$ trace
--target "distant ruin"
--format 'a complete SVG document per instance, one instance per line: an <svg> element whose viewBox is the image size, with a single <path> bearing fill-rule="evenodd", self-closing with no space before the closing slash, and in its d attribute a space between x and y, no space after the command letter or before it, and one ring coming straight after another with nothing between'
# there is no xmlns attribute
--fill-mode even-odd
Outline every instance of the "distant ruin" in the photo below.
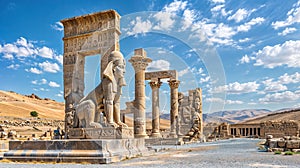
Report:
<svg viewBox="0 0 300 168"><path fill-rule="evenodd" d="M299 137L300 124L296 121L290 120L288 121L267 121L259 123L243 124L233 124L223 123L216 127L213 133L213 136L220 137L220 138L239 137L250 137L265 138L269 135L271 135L275 138L280 138L286 136L294 136Z"/></svg>

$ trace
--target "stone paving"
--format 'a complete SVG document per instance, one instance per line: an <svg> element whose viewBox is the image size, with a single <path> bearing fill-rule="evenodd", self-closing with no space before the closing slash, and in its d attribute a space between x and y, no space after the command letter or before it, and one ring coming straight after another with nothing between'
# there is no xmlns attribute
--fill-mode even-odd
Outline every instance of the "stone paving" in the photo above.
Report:
<svg viewBox="0 0 300 168"><path fill-rule="evenodd" d="M300 161L300 155L285 156L283 155L275 155L271 152L259 152L257 144L263 140L257 139L232 139L228 140L224 140L215 142L194 144L179 146L156 146L157 149L170 149L162 152L159 152L152 156L135 158L116 163L105 165L77 164L40 164L8 163L0 162L0 167L13 168L27 168L42 167L46 168L59 167L73 168L88 167L160 167L168 167L172 168L179 167L212 167L217 168L232 167L237 168L242 167L251 168L255 167L270 168L294 168L299 167Z"/></svg>

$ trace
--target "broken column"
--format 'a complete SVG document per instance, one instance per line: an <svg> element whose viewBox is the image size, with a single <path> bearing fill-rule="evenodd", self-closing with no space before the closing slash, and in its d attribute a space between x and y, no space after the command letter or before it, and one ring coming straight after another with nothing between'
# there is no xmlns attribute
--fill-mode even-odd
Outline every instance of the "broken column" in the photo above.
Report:
<svg viewBox="0 0 300 168"><path fill-rule="evenodd" d="M129 60L129 61L132 65L134 67L135 73L135 97L134 104L135 108L134 113L134 132L135 138L143 138L147 137L146 130L146 126L145 105L145 70L148 65L148 64L153 61L149 58L147 58L146 50L142 49L136 49L134 50L134 54Z"/></svg>
<svg viewBox="0 0 300 168"><path fill-rule="evenodd" d="M151 136L154 137L161 137L160 130L160 117L159 100L159 89L162 83L157 79L155 80L151 80L149 83L152 89L152 132Z"/></svg>
<svg viewBox="0 0 300 168"><path fill-rule="evenodd" d="M170 132L170 137L177 137L176 132L176 119L178 116L178 88L180 81L178 80L172 79L168 81L171 89L171 97L170 104L171 102L170 119L170 123L171 127Z"/></svg>

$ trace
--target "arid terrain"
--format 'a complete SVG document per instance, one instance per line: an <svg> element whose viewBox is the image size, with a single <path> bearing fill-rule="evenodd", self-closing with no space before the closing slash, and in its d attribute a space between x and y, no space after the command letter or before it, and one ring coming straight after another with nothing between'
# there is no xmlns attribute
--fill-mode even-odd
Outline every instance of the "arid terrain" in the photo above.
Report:
<svg viewBox="0 0 300 168"><path fill-rule="evenodd" d="M46 98L43 99L34 94L26 96L22 95L16 93L11 91L9 92L0 90L0 117L7 117L26 118L30 118L30 112L33 111L37 111L38 113L38 117L42 119L63 120L64 118L64 103L60 103Z"/></svg>
<svg viewBox="0 0 300 168"><path fill-rule="evenodd" d="M59 102L46 98L41 98L37 95L33 94L29 95L23 95L16 93L12 91L0 91L0 124L4 124L4 122L8 122L10 126L9 130L15 130L23 134L29 134L32 132L42 132L50 128L55 129L59 123L63 127L64 113L64 103ZM204 122L205 126L205 132L209 132L213 130L216 125L222 122L235 123L259 123L263 121L272 120L300 120L300 109L289 109L278 111L272 111L265 109L250 109L246 110L221 111L203 115ZM161 116L160 123L160 128L165 129L170 128L170 122L167 115L163 115L165 116ZM133 126L133 121L131 117L126 117L126 121L125 121L128 126ZM38 111L38 118L30 116L30 111ZM147 121L147 128L150 129L152 125L150 116L148 116ZM24 124L29 122L30 120L31 124Z"/></svg>

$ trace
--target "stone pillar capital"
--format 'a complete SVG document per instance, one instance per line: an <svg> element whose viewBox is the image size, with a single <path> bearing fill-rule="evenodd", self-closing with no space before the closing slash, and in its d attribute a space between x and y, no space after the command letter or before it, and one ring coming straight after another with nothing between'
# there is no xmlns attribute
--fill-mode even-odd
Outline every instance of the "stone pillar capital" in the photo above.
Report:
<svg viewBox="0 0 300 168"><path fill-rule="evenodd" d="M152 89L155 89L160 88L160 87L162 83L163 82L157 81L150 81L149 83Z"/></svg>
<svg viewBox="0 0 300 168"><path fill-rule="evenodd" d="M131 63L134 68L135 72L138 72L143 70L143 72L151 61L152 63L152 60L151 59L146 57L140 56L134 55L136 56L131 57L128 61Z"/></svg>
<svg viewBox="0 0 300 168"><path fill-rule="evenodd" d="M169 85L171 89L175 89L179 87L180 81L178 80L169 80L168 83L169 81Z"/></svg>

